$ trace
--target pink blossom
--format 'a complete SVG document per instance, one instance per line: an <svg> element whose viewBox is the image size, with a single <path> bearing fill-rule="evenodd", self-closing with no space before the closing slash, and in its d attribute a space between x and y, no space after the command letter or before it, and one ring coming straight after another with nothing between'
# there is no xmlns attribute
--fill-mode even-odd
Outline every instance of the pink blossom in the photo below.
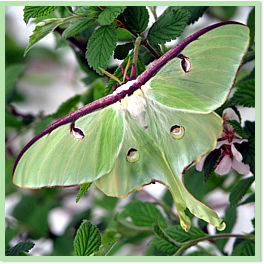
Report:
<svg viewBox="0 0 264 264"><path fill-rule="evenodd" d="M235 132L232 126L228 124L227 120L235 120L239 122L239 119L233 109L228 108L223 111L223 131L221 135L218 140L216 148L221 150L221 153L215 172L220 175L224 175L230 172L231 167L232 168L241 174L245 175L249 173L250 169L249 165L243 163L242 160L243 158L241 154L235 147L234 143L240 144L248 140L244 139ZM206 156L201 159L199 163L196 164L196 169L201 172Z"/></svg>

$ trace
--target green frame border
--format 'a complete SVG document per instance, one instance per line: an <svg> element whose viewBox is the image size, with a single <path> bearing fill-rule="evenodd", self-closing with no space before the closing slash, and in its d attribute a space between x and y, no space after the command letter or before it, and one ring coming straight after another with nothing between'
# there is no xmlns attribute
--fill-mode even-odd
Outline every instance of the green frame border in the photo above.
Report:
<svg viewBox="0 0 264 264"><path fill-rule="evenodd" d="M254 261L254 262L261 261L260 247L261 241L261 229L260 222L261 216L260 205L261 195L260 190L261 186L260 175L261 172L260 167L260 132L261 127L260 118L261 113L260 102L261 98L260 87L261 84L260 79L260 1L176 1L129 1L125 2L121 1L56 1L42 1L0 1L0 35L3 41L5 38L5 6L19 6L30 5L34 6L51 5L55 4L59 6L68 5L72 5L76 6L81 5L139 5L146 5L168 6L172 5L185 6L196 6L200 5L219 6L223 5L228 6L255 6L255 50L256 54L255 61L255 75L256 79L255 86L255 115L256 127L255 138L256 142L255 147L255 160L256 170L255 189L256 193L255 216L255 225L257 231L255 235L255 256L168 256L105 256L101 257L95 256L84 257L72 256L32 256L28 257L24 256L5 256L5 236L1 236L0 241L1 245L0 252L0 260L5 261L33 262L40 261L60 261L69 262L73 261L84 262L84 261L95 262L109 261L110 262L130 262L134 261L161 262L172 262L180 261L184 262L191 261L199 262L204 261L208 262L235 261L243 262ZM0 186L1 196L0 200L1 204L1 215L0 222L2 233L4 233L5 223L4 218L5 214L4 210L5 206L5 180L2 176ZM1 81L2 87L5 87L5 44L2 40L0 49L1 59L0 67L1 73ZM1 116L2 123L0 124L5 124L5 116L4 111L5 103L4 96L0 96L0 103L2 111ZM4 171L5 165L5 150L3 145L1 155L1 161L0 166L2 171ZM1 136L4 140L5 130L5 126L2 125L0 129Z"/></svg>

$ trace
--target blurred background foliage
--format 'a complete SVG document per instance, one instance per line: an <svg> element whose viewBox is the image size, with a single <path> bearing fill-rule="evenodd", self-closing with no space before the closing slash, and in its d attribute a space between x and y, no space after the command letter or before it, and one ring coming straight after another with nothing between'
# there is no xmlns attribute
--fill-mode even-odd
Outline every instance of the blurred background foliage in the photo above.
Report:
<svg viewBox="0 0 264 264"><path fill-rule="evenodd" d="M105 8L91 7L49 7L40 15L35 15L28 9L23 21L21 15L22 9L6 8L6 34L5 39L6 55L5 59L6 71L5 99L6 151L6 255L48 255L52 256L91 255L173 255L180 251L179 255L205 256L216 255L254 255L254 240L237 238L212 240L200 244L192 243L182 250L170 240L181 243L209 235L221 234L202 220L193 218L193 226L187 234L180 228L177 214L169 191L159 184L154 184L132 194L128 198L120 199L106 196L94 187L82 186L84 190L79 196L79 202L75 203L80 188L29 190L21 190L12 184L12 170L16 156L29 139L57 119L111 92L114 82L107 77L99 75L94 65L89 65L83 52L72 44L74 39L83 47L92 35L98 24L116 24L117 44L109 64L105 65L108 71L120 77L121 73L119 66L122 61L125 66L133 48L133 35L120 26L122 19L117 20L122 17L137 34L143 32L143 36L166 8L162 7L121 7L117 14L104 17L100 15ZM206 202L223 217L228 227L223 233L235 233L251 236L254 232L254 145L254 118L253 105L247 103L254 93L254 23L254 7L221 6L212 7L186 7L189 17L179 35L171 43L167 40L154 42L152 36L149 40L159 56L188 35L211 23L228 20L237 20L248 24L252 31L250 47L237 77L236 90L244 89L242 94L251 94L248 98L238 93L240 102L228 100L217 112L221 115L225 108L232 107L243 119L236 129L244 132L248 141L237 146L242 154L245 163L249 165L253 176L245 177L232 169L227 175L219 176L214 171L217 161L217 157L208 162L205 169L199 173L193 166L185 174L185 184L191 193L198 199ZM47 45L43 42L33 47L27 55L23 55L26 48L25 44L18 40L15 25L27 22L34 29L36 23L53 18L66 18L76 14L87 11L86 21L77 20L64 25L53 34L52 45ZM139 49L139 57L137 65L137 74L144 71L146 66L156 58L143 44ZM81 250L83 242L95 241L85 252ZM81 239L81 232L86 235Z"/></svg>

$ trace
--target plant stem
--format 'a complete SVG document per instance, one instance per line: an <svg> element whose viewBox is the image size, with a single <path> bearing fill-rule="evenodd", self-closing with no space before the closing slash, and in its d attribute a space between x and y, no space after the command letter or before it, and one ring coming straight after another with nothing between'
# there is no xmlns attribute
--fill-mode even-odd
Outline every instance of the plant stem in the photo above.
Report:
<svg viewBox="0 0 264 264"><path fill-rule="evenodd" d="M160 56L156 51L149 43L146 39L143 43L142 41L142 46L143 46L150 51L150 52L154 57L158 59L159 57L160 59Z"/></svg>
<svg viewBox="0 0 264 264"><path fill-rule="evenodd" d="M214 239L225 238L230 238L232 237L244 239L254 239L255 237L256 236L249 234L250 235L233 234L226 233L222 234L210 235L202 237L192 240L182 243L182 246L175 252L174 256L178 256L183 253L186 249L202 241L210 240Z"/></svg>
<svg viewBox="0 0 264 264"><path fill-rule="evenodd" d="M151 10L152 14L154 17L154 18L156 22L158 18L157 15L156 10L156 6L149 6L150 10Z"/></svg>
<svg viewBox="0 0 264 264"><path fill-rule="evenodd" d="M135 42L134 55L132 64L132 68L130 76L130 80L133 79L135 79L136 73L136 69L138 54L139 47L142 39L139 35L139 38L138 36Z"/></svg>

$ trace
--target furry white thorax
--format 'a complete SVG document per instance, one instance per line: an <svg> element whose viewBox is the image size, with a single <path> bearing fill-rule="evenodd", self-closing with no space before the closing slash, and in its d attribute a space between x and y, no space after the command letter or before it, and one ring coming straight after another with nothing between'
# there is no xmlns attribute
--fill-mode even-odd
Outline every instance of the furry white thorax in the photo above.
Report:
<svg viewBox="0 0 264 264"><path fill-rule="evenodd" d="M146 100L143 93L141 89L137 89L133 94L129 96L125 96L121 101L121 103L122 107L126 109L134 120L138 123L138 125L144 129L147 129L148 125L146 112ZM136 80L134 80L126 83L118 88L114 91L115 94L119 92L124 90L128 90L129 88Z"/></svg>

